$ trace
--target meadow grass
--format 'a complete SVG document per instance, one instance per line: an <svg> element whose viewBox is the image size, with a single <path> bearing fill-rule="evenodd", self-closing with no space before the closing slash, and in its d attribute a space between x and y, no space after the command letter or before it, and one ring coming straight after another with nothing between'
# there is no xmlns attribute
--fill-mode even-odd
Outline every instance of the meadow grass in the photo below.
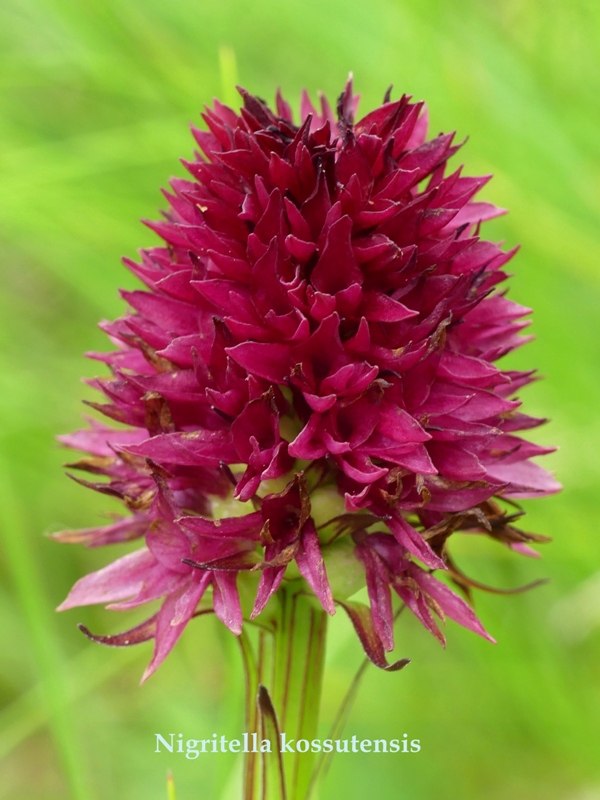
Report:
<svg viewBox="0 0 600 800"><path fill-rule="evenodd" d="M529 528L555 537L538 563L466 538L459 546L461 562L494 585L513 586L548 575L550 584L529 594L511 597L477 596L477 611L499 644L495 648L450 624L445 652L405 615L398 624L398 655L412 657L411 667L394 676L369 670L347 729L365 738L420 737L423 751L416 757L362 756L335 760L320 800L374 796L381 800L579 800L600 796L599 750L600 686L600 599L589 582L600 570L596 537L600 434L600 212L600 67L600 4L592 0L452 0L375 0L362 4L330 0L278 3L273 0L177 0L4 0L0 8L0 240L2 251L0 306L0 519L3 556L0 562L0 757L3 763L0 800L136 800L166 797L165 776L172 769L179 799L235 797L229 773L240 766L225 755L200 764L153 753L155 732L181 732L190 738L242 731L241 664L233 640L208 618L196 620L160 671L141 689L136 688L150 647L114 652L88 643L74 627L79 620L99 632L128 628L136 619L90 608L57 616L52 612L78 577L111 561L110 553L58 546L43 537L44 532L89 525L118 508L64 478L54 435L79 427L82 399L93 395L78 379L93 376L99 365L83 360L82 352L108 347L95 322L123 313L116 287L136 285L118 260L154 240L137 219L156 218L163 188L193 150L188 124L214 95L235 103L234 82L271 100L278 85L295 106L302 86L335 98L351 70L365 110L379 103L387 86L428 101L433 132L454 130L470 139L457 158L469 174L495 173L484 195L512 213L487 226L487 236L523 246L512 266L511 298L534 308L534 342L510 358L514 368L538 367L547 378L525 391L528 412L553 418L536 439L562 448L548 459L566 488L561 496L527 504ZM362 655L346 621L333 620L323 715L330 724Z"/></svg>

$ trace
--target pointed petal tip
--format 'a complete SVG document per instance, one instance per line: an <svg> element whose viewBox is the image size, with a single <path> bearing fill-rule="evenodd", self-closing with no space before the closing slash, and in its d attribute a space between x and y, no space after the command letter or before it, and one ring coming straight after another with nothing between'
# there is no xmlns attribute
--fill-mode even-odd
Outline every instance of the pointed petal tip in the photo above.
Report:
<svg viewBox="0 0 600 800"><path fill-rule="evenodd" d="M407 658L403 658L389 665L386 670L391 672L396 671L403 669L410 663L411 663L411 659Z"/></svg>
<svg viewBox="0 0 600 800"><path fill-rule="evenodd" d="M69 609L73 607L67 603L68 597L61 603L55 609L56 612L61 612Z"/></svg>
<svg viewBox="0 0 600 800"><path fill-rule="evenodd" d="M147 681L156 670L156 666L152 667L150 663L145 670L139 682L140 687Z"/></svg>
<svg viewBox="0 0 600 800"><path fill-rule="evenodd" d="M154 638L156 630L156 614L149 618L135 627L117 634L99 635L93 634L84 624L80 623L76 626L87 638L96 643L114 647L127 647L146 642Z"/></svg>
<svg viewBox="0 0 600 800"><path fill-rule="evenodd" d="M334 616L336 613L335 601L332 596L331 601L331 605L322 603L324 609L330 616Z"/></svg>

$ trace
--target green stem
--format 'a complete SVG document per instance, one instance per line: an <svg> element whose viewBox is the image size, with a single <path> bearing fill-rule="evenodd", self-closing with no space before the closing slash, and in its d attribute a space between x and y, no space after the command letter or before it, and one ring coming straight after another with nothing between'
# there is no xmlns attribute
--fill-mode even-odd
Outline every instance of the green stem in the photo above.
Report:
<svg viewBox="0 0 600 800"><path fill-rule="evenodd" d="M244 666L246 703L246 730L249 734L253 732L258 732L257 705L254 700L259 682L259 668L251 648L251 644L245 631L243 631L239 638ZM253 800L255 795L256 777L256 765L257 755L251 751L246 757L243 788L243 800Z"/></svg>
<svg viewBox="0 0 600 800"><path fill-rule="evenodd" d="M269 784L260 786L260 793L256 795L256 754L249 753L246 758L244 785L244 800L254 800L257 796L264 800L278 800L283 796L288 800L306 800L317 758L309 745L317 737L325 652L326 614L313 599L296 590L285 588L278 591L276 596L277 608L273 621L271 637L261 631L259 637L257 662L251 661L247 639L242 645L249 698L248 710L258 695L258 717L247 714L249 733L264 727L265 720L266 696L272 704L279 740L278 752L262 753L263 763L262 776L272 774L274 768L283 770L282 780L286 790L283 795L281 783L269 780ZM284 740L293 752L281 747ZM298 752L298 741L302 749L307 748L307 752Z"/></svg>

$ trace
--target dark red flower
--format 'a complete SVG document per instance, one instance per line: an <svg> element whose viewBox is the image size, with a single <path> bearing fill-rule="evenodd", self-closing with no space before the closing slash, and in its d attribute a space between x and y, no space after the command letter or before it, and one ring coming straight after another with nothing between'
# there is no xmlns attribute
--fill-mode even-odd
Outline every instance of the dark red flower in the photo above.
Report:
<svg viewBox="0 0 600 800"><path fill-rule="evenodd" d="M522 551L533 537L511 526L512 519L491 497L515 499L555 493L560 485L530 458L549 452L515 435L544 421L521 414L515 392L534 378L531 372L501 371L494 362L524 342L527 310L508 299L498 287L507 277L502 268L515 254L479 237L479 224L504 212L492 205L472 200L489 178L470 178L446 165L459 148L448 134L427 141L426 107L403 96L354 121L358 99L348 82L334 116L324 98L318 112L303 95L300 126L295 125L288 104L278 95L275 111L241 89L244 104L239 114L217 102L203 115L208 131L193 130L202 153L185 164L192 178L172 180L165 222L147 222L165 244L142 252L140 263L126 262L148 289L122 293L132 311L104 328L119 350L91 356L107 363L113 376L92 382L108 400L95 408L128 428L117 430L92 423L92 429L61 438L65 445L90 453L72 466L103 477L91 487L122 498L132 515L105 527L55 535L59 539L97 545L145 537L145 547L78 582L61 608L104 601L121 610L164 597L157 617L119 637L93 637L115 645L155 638L155 651L147 676L163 661L209 589L215 614L236 634L244 620L236 583L261 572L252 617L260 613L283 581L304 578L329 613L335 608L325 566L334 569L331 529L352 538L356 563L363 566L373 614L355 613L353 619L370 654L393 647L391 588L431 632L443 640L431 611L487 636L468 606L429 571L453 566L445 542L458 529L477 530ZM310 496L327 486L344 499L347 514L315 526ZM468 584L453 567L451 576L467 590Z"/></svg>

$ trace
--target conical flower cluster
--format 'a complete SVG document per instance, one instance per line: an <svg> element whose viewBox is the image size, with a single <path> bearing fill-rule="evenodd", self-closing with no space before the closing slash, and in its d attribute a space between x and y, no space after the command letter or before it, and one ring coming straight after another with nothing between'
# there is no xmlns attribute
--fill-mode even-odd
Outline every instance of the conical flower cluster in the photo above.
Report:
<svg viewBox="0 0 600 800"><path fill-rule="evenodd" d="M108 364L112 377L91 382L107 399L95 408L127 427L114 428L93 422L90 429L60 438L65 445L89 454L71 466L102 477L81 483L122 499L131 514L107 526L54 535L61 540L96 546L142 538L145 546L77 582L61 609L95 602L126 610L162 598L160 610L143 624L117 637L92 637L116 645L155 639L149 674L160 664L204 601L234 634L240 634L244 616L259 615L284 580L304 580L331 615L337 601L346 607L369 656L382 667L393 644L392 589L425 626L444 641L434 617L448 617L488 637L468 604L431 573L445 570L468 593L469 581L451 561L446 541L457 529L487 534L524 553L533 536L516 529L496 498L518 499L553 493L560 486L530 458L549 452L517 435L543 421L521 414L515 393L533 379L531 372L502 371L494 362L523 343L528 309L508 300L499 285L507 278L503 268L513 254L479 237L479 224L503 212L492 205L472 200L489 178L470 178L446 166L458 149L451 134L427 140L426 108L403 95L355 121L357 99L348 83L334 115L324 98L318 111L304 94L299 127L287 103L278 95L275 110L242 90L243 107L238 114L217 102L204 115L207 131L193 130L201 152L186 166L191 178L172 180L165 221L147 223L164 241L127 266L148 288L122 294L131 309L123 318L102 326L118 350L92 356ZM368 590L370 609L346 602L348 593L337 589L352 572ZM253 589L253 608L243 610L239 589Z"/></svg>

